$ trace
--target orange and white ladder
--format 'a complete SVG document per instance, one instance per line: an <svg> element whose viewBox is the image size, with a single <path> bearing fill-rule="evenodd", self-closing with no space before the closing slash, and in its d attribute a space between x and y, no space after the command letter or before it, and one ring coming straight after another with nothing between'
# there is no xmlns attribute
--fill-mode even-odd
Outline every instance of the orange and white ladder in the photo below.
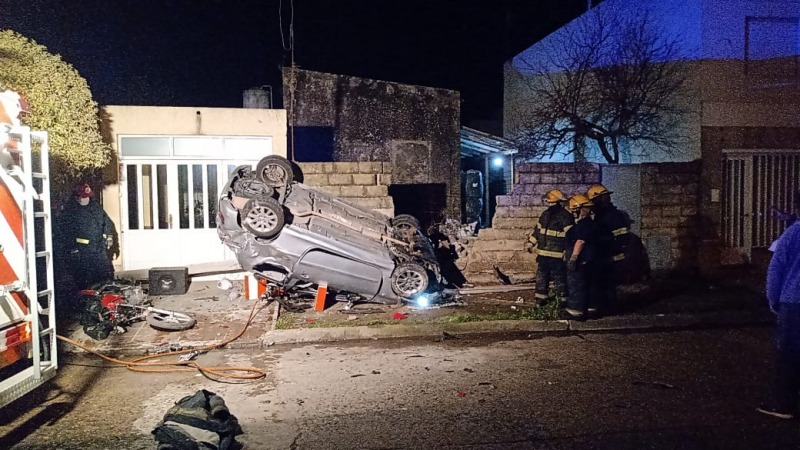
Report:
<svg viewBox="0 0 800 450"><path fill-rule="evenodd" d="M16 145L10 147L0 143L0 365L8 375L0 380L0 408L6 405L42 384L54 376L58 366L56 344L54 286L49 170L49 152L47 132L31 131L27 126L18 126L11 129L9 134ZM38 143L37 151L33 151L32 143Z"/></svg>

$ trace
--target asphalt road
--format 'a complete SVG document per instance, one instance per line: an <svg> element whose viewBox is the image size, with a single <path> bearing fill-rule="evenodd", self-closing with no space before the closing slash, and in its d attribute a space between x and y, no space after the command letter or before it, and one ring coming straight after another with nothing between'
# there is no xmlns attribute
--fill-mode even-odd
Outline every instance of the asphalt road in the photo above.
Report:
<svg viewBox="0 0 800 450"><path fill-rule="evenodd" d="M173 402L202 388L221 394L245 431L238 439L249 449L392 449L396 448L509 449L707 449L800 448L800 428L797 421L783 421L758 414L754 409L765 397L771 362L770 330L764 327L629 334L591 334L550 337L522 336L365 342L336 345L273 346L263 350L227 350L200 356L204 364L254 365L269 370L268 379L256 383L232 384L214 382L198 374L140 374L117 368L101 368L96 358L70 358L53 385L3 410L0 419L0 448L31 449L121 449L156 448L150 432Z"/></svg>

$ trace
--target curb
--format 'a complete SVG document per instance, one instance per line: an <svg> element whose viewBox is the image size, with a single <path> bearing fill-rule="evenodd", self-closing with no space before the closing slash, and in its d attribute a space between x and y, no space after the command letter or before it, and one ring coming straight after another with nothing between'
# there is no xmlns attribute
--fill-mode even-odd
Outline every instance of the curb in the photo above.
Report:
<svg viewBox="0 0 800 450"><path fill-rule="evenodd" d="M444 333L457 334L468 334L518 332L556 333L568 331L569 327L568 321L559 320L551 321L521 320L501 320L497 321L483 321L443 324L431 324L366 326L277 330L266 333L262 339L269 345L278 344L291 344L302 343L393 338L428 337L440 336Z"/></svg>
<svg viewBox="0 0 800 450"><path fill-rule="evenodd" d="M748 311L729 311L708 313L680 313L645 315L613 316L582 322L571 320L504 320L457 323L407 324L370 326L352 326L279 330L267 330L260 338L234 341L224 347L228 349L255 349L284 344L298 344L403 338L440 338L445 333L457 335L507 333L535 333L540 336L564 335L571 332L591 333L596 332L640 332L666 330L672 331L724 327L758 326L770 324L775 320L769 311L758 312ZM100 353L133 356L146 355L152 344L116 346L106 343L94 349ZM211 345L215 341L184 342L185 346L200 347ZM79 348L71 353L83 353Z"/></svg>
<svg viewBox="0 0 800 450"><path fill-rule="evenodd" d="M692 314L680 313L639 316L614 316L583 322L568 320L541 321L533 320L506 320L443 324L392 325L297 329L268 331L262 338L264 346L279 344L289 344L397 338L423 337L440 337L442 333L459 334L480 334L526 332L547 335L555 335L567 332L609 332L657 330L673 330L722 327L727 326L754 326L770 324L774 319L769 312L721 312L717 313L696 313Z"/></svg>

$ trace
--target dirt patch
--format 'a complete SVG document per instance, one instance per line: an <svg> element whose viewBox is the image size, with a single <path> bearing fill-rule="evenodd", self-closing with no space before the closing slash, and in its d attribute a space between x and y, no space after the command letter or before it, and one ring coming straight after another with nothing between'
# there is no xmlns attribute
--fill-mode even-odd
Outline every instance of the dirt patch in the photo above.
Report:
<svg viewBox="0 0 800 450"><path fill-rule="evenodd" d="M550 320L558 318L558 305L554 302L542 307L535 306L533 285L522 289L518 285L504 289L500 286L488 292L481 292L462 295L462 305L421 309L410 306L388 306L376 304L364 304L354 307L364 313L344 312L344 304L333 304L323 312L309 311L299 313L281 312L276 329L287 329L354 326L384 326L398 324L452 323L491 320ZM674 273L641 283L618 286L617 307L609 314L618 315L651 315L662 314L757 310L766 308L762 285L757 282L759 275L745 269L736 268L726 275L711 279L698 276L692 273Z"/></svg>
<svg viewBox="0 0 800 450"><path fill-rule="evenodd" d="M345 305L340 303L333 304L323 311L288 312L282 311L276 325L276 329L286 329L355 326L382 326L398 324L417 324L469 322L487 320L538 320L555 319L558 311L557 305L553 303L540 307L535 305L533 298L533 289L519 291L484 293L463 295L458 303L447 306L437 306L422 308L407 305L401 306L388 306L377 304L361 304L345 311Z"/></svg>

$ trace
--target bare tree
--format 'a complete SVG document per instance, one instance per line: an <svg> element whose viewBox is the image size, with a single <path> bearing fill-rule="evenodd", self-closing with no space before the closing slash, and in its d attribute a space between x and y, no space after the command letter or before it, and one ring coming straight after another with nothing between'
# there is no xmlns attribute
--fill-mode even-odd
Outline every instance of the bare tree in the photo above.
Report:
<svg viewBox="0 0 800 450"><path fill-rule="evenodd" d="M686 80L686 66L680 57L679 38L668 38L649 15L613 16L593 10L544 42L547 46L543 56L533 61L521 61L527 75L523 76L528 99L512 130L523 157L545 157L560 153L575 153L575 160L582 159L582 146L594 144L608 163L619 164L621 147L646 153L656 148L667 152L678 149L681 138L677 132L684 111L681 107L680 94Z"/></svg>

